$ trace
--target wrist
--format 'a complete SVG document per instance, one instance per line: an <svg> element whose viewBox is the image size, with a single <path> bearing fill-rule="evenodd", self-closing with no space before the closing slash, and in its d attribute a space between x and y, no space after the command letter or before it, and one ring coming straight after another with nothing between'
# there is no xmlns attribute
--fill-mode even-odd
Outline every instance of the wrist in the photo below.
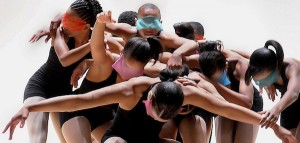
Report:
<svg viewBox="0 0 300 143"><path fill-rule="evenodd" d="M175 50L172 54L173 57L181 57L182 59L182 53L178 51Z"/></svg>
<svg viewBox="0 0 300 143"><path fill-rule="evenodd" d="M32 110L30 105L24 105L23 108L24 109L30 112L32 111L30 110Z"/></svg>
<svg viewBox="0 0 300 143"><path fill-rule="evenodd" d="M278 130L279 129L279 125L278 124L274 124L271 128L275 131L274 132Z"/></svg>

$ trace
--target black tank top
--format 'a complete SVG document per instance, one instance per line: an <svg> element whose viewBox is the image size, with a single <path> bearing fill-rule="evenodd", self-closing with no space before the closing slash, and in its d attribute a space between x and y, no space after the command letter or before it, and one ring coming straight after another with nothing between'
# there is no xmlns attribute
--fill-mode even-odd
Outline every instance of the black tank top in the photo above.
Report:
<svg viewBox="0 0 300 143"><path fill-rule="evenodd" d="M287 90L288 83L289 81L286 76L285 71L286 66L282 66L281 70L280 71L280 76L282 77L283 83L284 84L280 85L276 83L274 83L275 88L278 89L281 94L281 99L282 97L285 93Z"/></svg>
<svg viewBox="0 0 300 143"><path fill-rule="evenodd" d="M147 115L144 103L141 101L146 100L148 93L149 89L148 90L144 92L142 97L133 109L129 111L123 109L119 107L118 109L112 125L111 126L107 131L105 135L106 136L105 138L113 136L117 136L122 138L124 139L129 143L137 143L141 142L146 143L153 143L157 142L159 138L159 134L164 123L155 120L151 117Z"/></svg>
<svg viewBox="0 0 300 143"><path fill-rule="evenodd" d="M227 68L228 72L227 71L229 78L229 79L231 83L231 89L234 91L239 92L239 85L240 81L238 81L235 77L233 73L233 69L230 67L232 66L228 66L228 70Z"/></svg>
<svg viewBox="0 0 300 143"><path fill-rule="evenodd" d="M56 54L54 47L51 47L50 50L49 54L48 59L45 64L42 65L39 70L40 73L43 74L50 79L50 83L52 81L53 84L48 84L51 85L60 85L64 87L65 88L72 88L72 86L70 84L70 79L73 71L78 65L81 62L85 59L92 58L91 54L90 53L85 56L78 61L66 67L63 67L59 60L57 55ZM71 50L75 48L75 39L71 37L67 43L67 44L70 49Z"/></svg>
<svg viewBox="0 0 300 143"><path fill-rule="evenodd" d="M106 79L103 81L97 83L89 81L89 80L85 78L82 82L80 88L79 87L76 91L76 93L80 93L79 94L88 92L101 88L112 85L116 83L117 76L117 72L114 70L112 70L112 72L110 76Z"/></svg>

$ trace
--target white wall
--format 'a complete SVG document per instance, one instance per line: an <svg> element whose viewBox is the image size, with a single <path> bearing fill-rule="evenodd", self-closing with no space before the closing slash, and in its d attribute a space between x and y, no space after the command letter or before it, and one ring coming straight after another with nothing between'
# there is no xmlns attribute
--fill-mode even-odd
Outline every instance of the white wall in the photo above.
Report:
<svg viewBox="0 0 300 143"><path fill-rule="evenodd" d="M115 20L121 12L127 10L137 10L140 5L146 2L150 2L156 4L161 10L164 29L173 33L172 25L176 22L187 21L199 21L204 25L206 38L214 40L219 39L223 41L226 48L231 48L242 49L250 52L263 46L265 41L269 39L274 39L280 42L283 46L286 57L293 57L299 59L298 55L299 51L296 37L300 37L300 18L300 1L294 0L288 0L284 1L278 0L254 0L250 1L232 0L223 1L219 0L212 0L208 1L202 0L186 0L182 1L166 0L154 0L150 1L142 0L101 0L104 10L112 10ZM0 61L1 65L0 76L1 97L0 106L0 129L3 129L13 114L22 106L23 92L26 84L31 75L46 61L48 54L50 45L43 42L44 39L32 44L28 43L29 38L38 29L47 25L57 12L66 10L69 4L74 1L48 0L0 0ZM258 143L271 142L279 142L271 130L261 129L257 141ZM17 129L12 143L27 142L28 138L26 129ZM49 142L57 142L57 139L53 132L52 128L50 125ZM0 135L0 142L7 142L8 134ZM265 99L265 109L269 109L272 105L271 101Z"/></svg>

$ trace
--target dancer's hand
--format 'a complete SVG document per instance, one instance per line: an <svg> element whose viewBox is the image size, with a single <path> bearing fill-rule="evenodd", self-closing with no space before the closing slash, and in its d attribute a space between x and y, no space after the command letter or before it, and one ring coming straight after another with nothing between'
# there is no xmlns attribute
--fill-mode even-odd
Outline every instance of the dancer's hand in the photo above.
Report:
<svg viewBox="0 0 300 143"><path fill-rule="evenodd" d="M38 41L41 37L46 36L47 36L45 40L45 43L47 43L51 37L54 38L55 38L57 29L59 28L61 22L62 16L61 14L57 14L53 20L52 20L48 29L48 27L42 28L44 29L39 30L30 38L29 42L33 43L34 42Z"/></svg>
<svg viewBox="0 0 300 143"><path fill-rule="evenodd" d="M49 29L50 33L50 35L45 39L45 43L47 41L51 38L55 39L57 30L60 26L62 17L62 15L58 15L51 21Z"/></svg>
<svg viewBox="0 0 300 143"><path fill-rule="evenodd" d="M32 43L33 43L39 40L41 37L46 36L48 37L45 39L45 43L47 43L50 37L50 33L48 28L44 28L39 30L34 34L33 35L30 39L29 42Z"/></svg>
<svg viewBox="0 0 300 143"><path fill-rule="evenodd" d="M112 14L112 12L110 11L104 11L106 12L102 12L98 14L97 15L97 22L100 23L113 23Z"/></svg>
<svg viewBox="0 0 300 143"><path fill-rule="evenodd" d="M178 81L180 83L184 86L192 86L197 87L197 83L192 79L185 77L177 77L179 78L175 81Z"/></svg>
<svg viewBox="0 0 300 143"><path fill-rule="evenodd" d="M295 137L293 136L291 132L284 128L280 126L276 125L273 127L273 130L277 137L281 139L283 143L297 143L297 141Z"/></svg>
<svg viewBox="0 0 300 143"><path fill-rule="evenodd" d="M168 67L170 67L172 69L173 68L178 69L176 68L181 68L182 66L182 59L181 55L177 54L174 52L169 59L167 63Z"/></svg>
<svg viewBox="0 0 300 143"><path fill-rule="evenodd" d="M9 140L11 140L13 136L14 131L17 125L20 123L20 128L23 128L25 123L25 121L27 118L29 114L28 108L25 106L23 107L12 117L10 121L6 126L2 133L5 133L9 128L10 133L9 136Z"/></svg>
<svg viewBox="0 0 300 143"><path fill-rule="evenodd" d="M262 128L264 127L266 128L271 127L276 124L276 123L279 118L280 111L278 110L276 106L274 106L271 110L262 112L263 113L262 117L263 115L262 121L261 119L260 124Z"/></svg>
<svg viewBox="0 0 300 143"><path fill-rule="evenodd" d="M278 96L277 92L276 91L276 87L275 89L274 85L270 85L272 86L264 87L264 89L266 92L270 100L272 100L274 102L275 101L275 97ZM263 90L261 89L260 89L261 91Z"/></svg>
<svg viewBox="0 0 300 143"><path fill-rule="evenodd" d="M73 73L72 73L70 81L71 85L73 85L74 88L77 88L78 84L78 81L83 75L88 68L86 61L82 61L73 71Z"/></svg>

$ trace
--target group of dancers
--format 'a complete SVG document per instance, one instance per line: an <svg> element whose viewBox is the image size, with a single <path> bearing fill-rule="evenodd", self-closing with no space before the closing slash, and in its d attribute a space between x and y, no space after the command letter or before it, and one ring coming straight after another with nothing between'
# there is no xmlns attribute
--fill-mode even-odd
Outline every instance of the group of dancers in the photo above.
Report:
<svg viewBox="0 0 300 143"><path fill-rule="evenodd" d="M30 143L46 143L47 137L49 114L61 143L176 143L180 142L189 143L209 143L211 139L214 119L215 123L215 137L217 143L255 143L258 132L260 126L272 129L277 137L285 143L293 143L300 142L300 102L298 98L300 87L300 61L292 58L284 58L284 53L280 43L275 40L269 40L251 54L244 51L232 50L227 49L220 40L213 41L205 38L203 26L198 22L181 22L173 25L175 32L168 32L163 30L160 11L158 7L151 3L144 4L136 11L126 11L122 13L116 22L112 17L112 11L103 11L100 3L96 0L76 0L69 7L64 14L56 16L52 21L49 29L39 31L30 40L34 42L47 35L46 40L51 39L51 46L48 59L34 74L27 83L24 94L24 106L14 115L5 128L3 133L9 130L9 139L12 139L14 131L19 123L22 128L26 123L28 130ZM270 109L263 110L263 99L260 94L265 90L270 99L274 101L278 89L281 94L281 99ZM78 80L84 76L79 88ZM276 123L280 117L280 124Z"/></svg>

